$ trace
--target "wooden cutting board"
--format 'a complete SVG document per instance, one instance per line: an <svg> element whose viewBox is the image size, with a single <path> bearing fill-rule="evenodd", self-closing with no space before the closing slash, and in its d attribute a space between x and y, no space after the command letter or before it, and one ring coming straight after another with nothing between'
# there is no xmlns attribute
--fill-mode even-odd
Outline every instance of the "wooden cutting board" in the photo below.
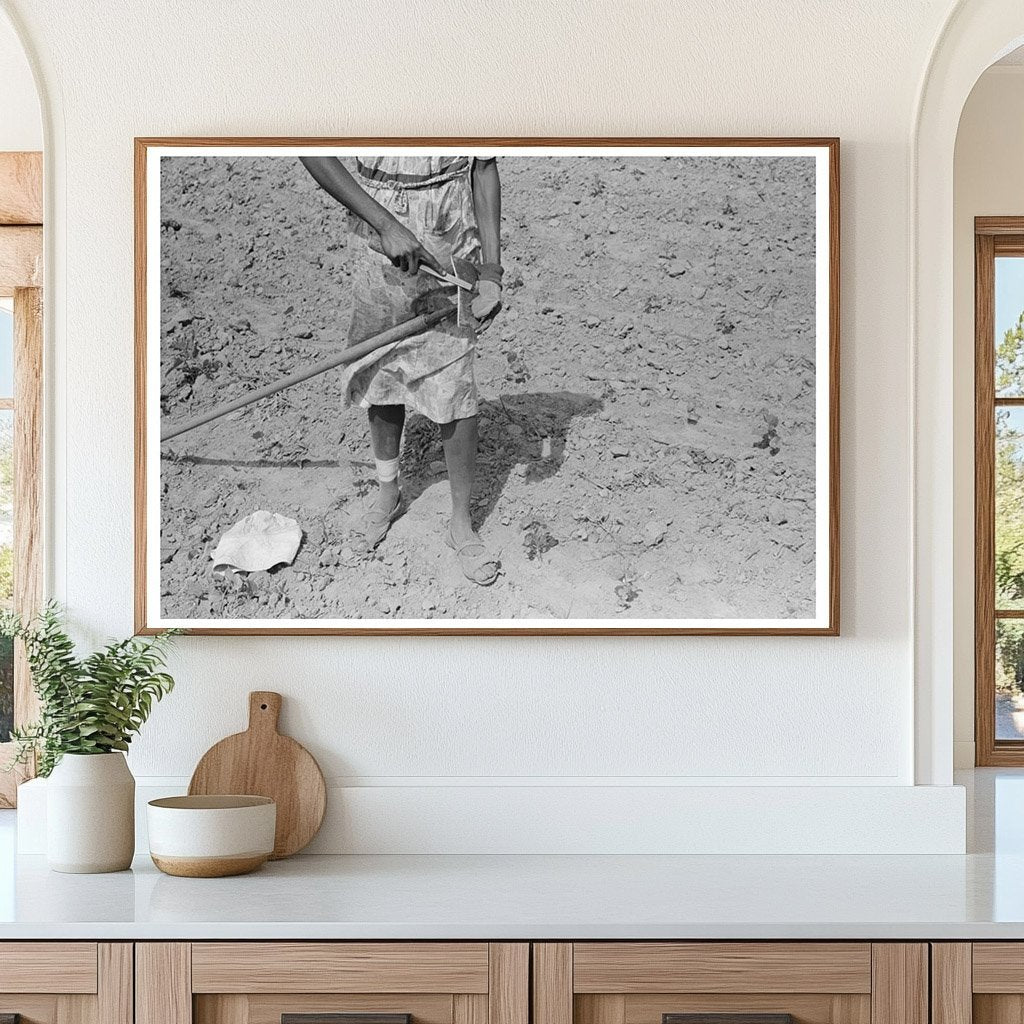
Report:
<svg viewBox="0 0 1024 1024"><path fill-rule="evenodd" d="M193 774L188 791L190 795L237 794L266 796L275 800L277 807L275 845L271 860L288 857L304 848L313 838L321 826L326 806L326 789L322 772L312 755L295 740L278 732L278 722L282 704L282 696L276 692L256 691L249 694L249 724L247 730L227 737L216 744L201 758Z"/></svg>

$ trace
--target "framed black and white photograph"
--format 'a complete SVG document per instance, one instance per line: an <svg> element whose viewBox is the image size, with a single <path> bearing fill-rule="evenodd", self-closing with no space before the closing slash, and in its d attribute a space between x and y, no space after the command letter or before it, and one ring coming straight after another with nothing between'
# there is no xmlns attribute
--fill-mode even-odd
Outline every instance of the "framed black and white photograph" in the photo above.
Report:
<svg viewBox="0 0 1024 1024"><path fill-rule="evenodd" d="M176 626L200 633L551 633L836 634L838 630L838 139L363 139L136 139L136 628L143 633Z"/></svg>

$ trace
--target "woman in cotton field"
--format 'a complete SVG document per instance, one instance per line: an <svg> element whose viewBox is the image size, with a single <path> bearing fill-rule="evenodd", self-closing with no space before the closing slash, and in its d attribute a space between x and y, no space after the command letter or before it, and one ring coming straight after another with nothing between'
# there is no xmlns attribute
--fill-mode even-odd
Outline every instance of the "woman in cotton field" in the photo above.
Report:
<svg viewBox="0 0 1024 1024"><path fill-rule="evenodd" d="M303 164L321 187L350 211L353 234L353 309L348 342L350 346L451 299L453 289L418 271L422 263L450 273L452 256L479 261L479 280L471 308L479 330L488 326L501 307L500 222L500 182L495 159L475 156L357 156L352 174L335 156L302 158ZM452 499L452 514L444 540L455 552L466 578L485 587L499 578L500 562L474 531L470 513L478 440L478 398L474 373L475 331L456 324L454 316L424 332L352 364L346 371L346 401L366 408L379 485L375 499L363 515L362 530L369 551L378 546L401 513L400 448L407 407L440 425ZM369 246L370 241L384 253L384 259Z"/></svg>

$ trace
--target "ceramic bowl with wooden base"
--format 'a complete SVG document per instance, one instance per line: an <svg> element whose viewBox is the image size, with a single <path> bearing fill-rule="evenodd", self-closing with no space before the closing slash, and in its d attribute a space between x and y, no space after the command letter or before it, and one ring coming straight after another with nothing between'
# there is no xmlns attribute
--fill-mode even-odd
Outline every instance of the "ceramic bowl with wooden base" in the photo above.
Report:
<svg viewBox="0 0 1024 1024"><path fill-rule="evenodd" d="M150 801L147 810L150 850L153 863L166 874L188 877L223 877L247 873L260 867L270 856L274 849L276 820L276 803L268 797L245 795L200 795L162 798Z"/></svg>

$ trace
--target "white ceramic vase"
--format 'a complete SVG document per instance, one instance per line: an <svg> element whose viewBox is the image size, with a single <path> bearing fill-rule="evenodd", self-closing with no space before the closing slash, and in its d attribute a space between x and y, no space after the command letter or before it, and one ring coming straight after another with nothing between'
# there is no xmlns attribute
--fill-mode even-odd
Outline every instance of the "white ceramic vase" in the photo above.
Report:
<svg viewBox="0 0 1024 1024"><path fill-rule="evenodd" d="M65 754L47 780L47 859L49 867L55 871L73 873L100 873L124 870L130 867L134 852L135 830L134 816L135 781L121 752L87 755Z"/></svg>

